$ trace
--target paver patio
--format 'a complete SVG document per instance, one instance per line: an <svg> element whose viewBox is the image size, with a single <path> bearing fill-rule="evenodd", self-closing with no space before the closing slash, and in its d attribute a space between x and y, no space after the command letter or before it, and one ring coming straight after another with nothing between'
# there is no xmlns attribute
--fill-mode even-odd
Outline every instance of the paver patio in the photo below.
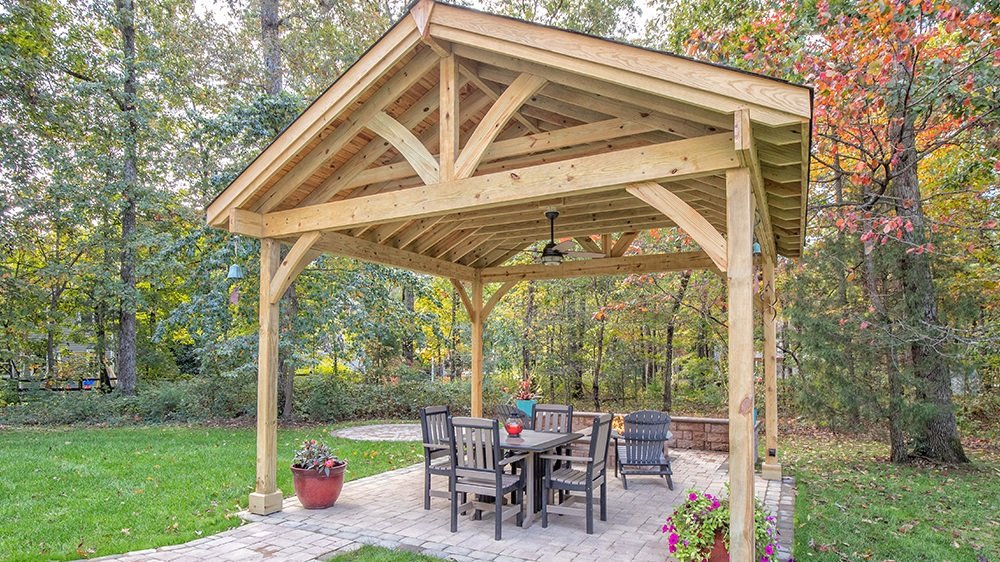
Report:
<svg viewBox="0 0 1000 562"><path fill-rule="evenodd" d="M460 561L508 562L544 560L575 562L617 560L660 562L667 560L667 537L660 532L661 524L689 487L720 494L727 479L726 454L687 450L672 450L675 490L670 492L663 480L655 477L631 477L628 492L612 476L608 488L608 522L595 521L595 535L586 535L582 517L552 516L548 528L542 528L539 519L528 529L517 528L512 519L505 521L503 541L493 541L493 516L485 513L481 522L461 517L457 534L449 531L449 509L447 499L433 498L431 511L422 510L422 464L346 483L338 505L327 510L305 511L294 497L285 499L283 511L267 516L241 514L248 523L236 529L182 544L100 559L124 561L267 560L300 561L324 560L367 543L408 550ZM792 479L769 481L756 478L756 492L771 512L778 513L782 561L789 557L794 487Z"/></svg>

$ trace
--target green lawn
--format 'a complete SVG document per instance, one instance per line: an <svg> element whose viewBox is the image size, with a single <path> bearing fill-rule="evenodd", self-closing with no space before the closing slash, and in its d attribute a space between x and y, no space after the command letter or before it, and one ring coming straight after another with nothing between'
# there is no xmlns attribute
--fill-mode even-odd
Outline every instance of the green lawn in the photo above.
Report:
<svg viewBox="0 0 1000 562"><path fill-rule="evenodd" d="M235 513L245 507L255 479L255 434L251 428L143 427L139 428L6 429L0 431L0 560L61 560L109 554L184 542L241 524ZM298 442L305 438L324 438L338 455L349 462L348 479L355 479L418 462L421 454L416 443L362 442L330 438L327 428L278 430L279 486L287 495L293 494L289 464Z"/></svg>
<svg viewBox="0 0 1000 562"><path fill-rule="evenodd" d="M331 558L329 562L439 562L441 559L400 550L392 550L381 547L369 546L365 546L353 552L339 555Z"/></svg>
<svg viewBox="0 0 1000 562"><path fill-rule="evenodd" d="M885 560L908 561L1000 561L1000 470L997 455L972 452L974 462L968 467L896 466L887 463L888 450L886 445L865 440L838 436L782 437L785 469L796 477L798 494L795 515L795 559L801 561Z"/></svg>

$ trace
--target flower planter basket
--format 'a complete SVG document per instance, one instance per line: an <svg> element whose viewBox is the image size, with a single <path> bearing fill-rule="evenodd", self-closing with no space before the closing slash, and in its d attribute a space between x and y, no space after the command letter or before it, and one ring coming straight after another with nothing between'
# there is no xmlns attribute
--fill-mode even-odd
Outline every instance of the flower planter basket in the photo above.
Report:
<svg viewBox="0 0 1000 562"><path fill-rule="evenodd" d="M347 461L342 462L330 468L329 476L320 471L291 467L295 492L302 506L307 509L323 509L333 506L339 497L344 483L344 476L347 466Z"/></svg>

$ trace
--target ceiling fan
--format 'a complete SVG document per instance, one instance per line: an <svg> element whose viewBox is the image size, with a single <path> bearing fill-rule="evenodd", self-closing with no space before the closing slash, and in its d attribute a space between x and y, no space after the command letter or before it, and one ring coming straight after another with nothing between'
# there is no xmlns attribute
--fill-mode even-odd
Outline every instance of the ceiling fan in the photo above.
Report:
<svg viewBox="0 0 1000 562"><path fill-rule="evenodd" d="M559 212L555 210L547 210L545 216L550 220L550 241L545 245L541 251L539 261L544 265L556 266L561 264L564 257L595 258L602 258L606 256L602 253L579 251L571 251L570 248L576 243L573 239L557 244L554 239L555 235L555 219L559 216Z"/></svg>

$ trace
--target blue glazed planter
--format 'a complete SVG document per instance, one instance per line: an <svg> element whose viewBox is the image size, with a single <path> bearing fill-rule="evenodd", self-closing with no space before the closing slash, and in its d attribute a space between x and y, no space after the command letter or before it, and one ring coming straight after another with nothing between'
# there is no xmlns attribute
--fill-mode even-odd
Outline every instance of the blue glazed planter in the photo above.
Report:
<svg viewBox="0 0 1000 562"><path fill-rule="evenodd" d="M529 419L533 417L533 410L537 400L532 399L530 400L516 400L516 407L527 415Z"/></svg>

